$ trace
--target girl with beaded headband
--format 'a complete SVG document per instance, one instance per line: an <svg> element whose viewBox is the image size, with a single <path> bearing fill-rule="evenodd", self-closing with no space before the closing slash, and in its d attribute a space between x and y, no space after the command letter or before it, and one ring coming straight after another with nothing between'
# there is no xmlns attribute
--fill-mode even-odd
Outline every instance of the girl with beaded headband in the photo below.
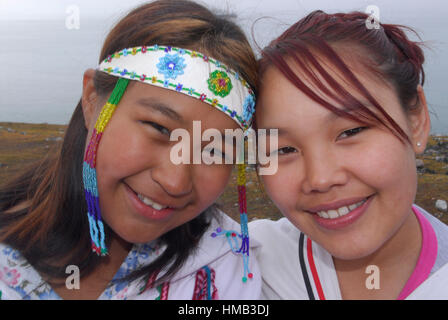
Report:
<svg viewBox="0 0 448 320"><path fill-rule="evenodd" d="M424 55L419 43L410 40L406 34L407 27L381 23L379 29L365 27L368 15L360 12L327 14L321 11L314 11L293 25L263 50L260 65L260 84L256 116L256 129L278 128L278 171L273 175L261 177L268 194L285 217L277 221L255 221L248 225L252 236L263 244L258 256L264 281L263 296L272 299L447 299L448 295L446 281L448 270L448 227L423 209L413 204L416 195L417 179L415 155L424 152L430 129L430 120L422 86L424 81L423 63Z"/></svg>
<svg viewBox="0 0 448 320"><path fill-rule="evenodd" d="M97 70L89 69L84 73L82 97L69 123L60 153L54 158L45 160L0 189L0 290L3 299L58 299L63 298L104 299L257 299L260 293L261 281L256 260L252 257L249 262L249 247L257 247L248 239L244 181L244 163L238 164L240 209L242 221L241 232L235 230L240 227L215 206L214 202L223 191L231 174L233 165L215 163L207 164L174 163L171 158L171 151L176 142L171 139L171 133L178 128L193 136L194 121L200 121L202 130L213 129L224 135L226 129L245 130L250 126L255 103L256 75L256 60L249 44L242 31L224 16L216 15L193 1L158 0L141 6L133 10L114 27L105 41ZM79 290L71 290L65 285L68 265L78 266L81 280ZM227 156L214 145L213 150L204 150L209 146L199 145L202 154ZM217 236L227 230L236 236L230 238ZM11 282L4 272L17 277Z"/></svg>

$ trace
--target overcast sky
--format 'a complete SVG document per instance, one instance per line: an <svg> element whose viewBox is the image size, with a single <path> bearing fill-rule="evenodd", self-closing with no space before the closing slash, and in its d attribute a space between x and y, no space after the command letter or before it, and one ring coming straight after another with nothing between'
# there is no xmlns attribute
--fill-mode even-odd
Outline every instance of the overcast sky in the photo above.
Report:
<svg viewBox="0 0 448 320"><path fill-rule="evenodd" d="M346 12L355 10L364 11L371 5L378 7L381 22L407 25L416 30L432 49L425 49L426 60L425 67L428 77L426 87L430 104L434 111L441 116L442 122L434 118L434 123L438 131L448 132L448 101L446 79L448 72L448 0L429 0L409 1L387 0L223 0L196 0L208 7L217 9L225 13L235 13L239 24L251 39L252 32L257 43L261 48L292 24L313 10L320 9L330 13L337 12ZM98 53L105 36L113 25L128 12L135 7L149 1L141 0L0 0L0 24L2 39L2 46L11 38L20 39L30 32L11 27L8 31L8 21L17 20L36 21L36 29L31 33L41 39L42 45L51 47L56 43L69 49L71 39L77 37L85 39L86 46L75 45L86 52L78 60L72 59L71 63L78 63L79 70L96 63ZM74 4L79 10L81 32L48 32L44 35L39 28L38 21L53 20L63 26L68 16L67 9ZM8 104L14 98L10 93L13 85L10 81L4 83L9 89L2 93L9 96ZM0 55L5 54L5 47L0 46ZM44 57L34 55L33 60ZM260 17L266 17L254 23ZM38 74L33 70L33 75Z"/></svg>

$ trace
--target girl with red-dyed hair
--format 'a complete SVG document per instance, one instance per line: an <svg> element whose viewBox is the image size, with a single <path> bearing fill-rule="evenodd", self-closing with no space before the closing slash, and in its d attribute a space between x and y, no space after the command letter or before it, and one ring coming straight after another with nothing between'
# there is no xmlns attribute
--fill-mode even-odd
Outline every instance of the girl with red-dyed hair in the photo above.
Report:
<svg viewBox="0 0 448 320"><path fill-rule="evenodd" d="M380 24L379 29L369 28L366 22L368 15L360 12L331 14L315 11L293 25L262 51L259 95L256 114L257 129L278 129L278 171L273 175L262 176L267 193L286 218L275 221L258 220L250 224L250 234L264 244L259 256L264 280L264 297L270 299L373 299L448 298L447 284L433 286L447 277L440 276L448 259L448 227L414 203L417 184L415 155L424 152L430 130L430 120L422 86L424 82L424 55L419 43L410 40L405 33L409 28L391 24Z"/></svg>

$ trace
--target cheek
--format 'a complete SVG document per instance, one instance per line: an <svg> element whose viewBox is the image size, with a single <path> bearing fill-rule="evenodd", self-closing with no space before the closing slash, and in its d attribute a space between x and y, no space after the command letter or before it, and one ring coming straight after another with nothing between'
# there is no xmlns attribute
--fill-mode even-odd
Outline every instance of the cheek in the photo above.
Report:
<svg viewBox="0 0 448 320"><path fill-rule="evenodd" d="M264 175L260 176L266 191L269 197L284 215L290 210L293 209L297 200L298 194L298 188L297 184L298 178L295 171L287 170L289 169L279 166L276 174L272 175Z"/></svg>
<svg viewBox="0 0 448 320"><path fill-rule="evenodd" d="M193 179L194 185L196 186L198 197L208 206L212 204L221 194L225 189L228 184L232 171L232 166L216 165L201 165L195 167Z"/></svg>
<svg viewBox="0 0 448 320"><path fill-rule="evenodd" d="M392 196L396 196L400 197L400 194L408 194L410 190L414 190L411 186L416 186L416 180L415 157L413 152L407 143L402 143L396 138L390 135L378 136L376 140L372 141L361 150L357 150L356 154L344 157L350 167L353 174L362 182L379 190L388 190Z"/></svg>

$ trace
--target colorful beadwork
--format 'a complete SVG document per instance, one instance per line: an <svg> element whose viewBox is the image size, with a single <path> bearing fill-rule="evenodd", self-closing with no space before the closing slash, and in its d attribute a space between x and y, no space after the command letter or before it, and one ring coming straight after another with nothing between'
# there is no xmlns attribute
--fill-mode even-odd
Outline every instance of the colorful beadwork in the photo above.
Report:
<svg viewBox="0 0 448 320"><path fill-rule="evenodd" d="M153 45L123 49L107 57L99 66L99 70L117 76L150 84L179 92L196 98L217 108L230 116L246 131L250 126L250 122L255 100L253 91L244 79L239 74L220 62L208 56L191 50L167 46ZM178 86L181 82L182 87Z"/></svg>
<svg viewBox="0 0 448 320"><path fill-rule="evenodd" d="M248 222L247 212L246 195L246 187L245 189L246 180L245 171L246 165L243 163L237 165L238 169L237 183L238 187L238 197L240 216L241 233L239 233L233 230L224 230L218 227L211 235L212 237L225 236L232 251L243 256L243 265L244 269L243 274L242 281L245 282L249 279L253 278L253 274L249 271L249 245ZM241 244L239 244L239 240L241 240Z"/></svg>
<svg viewBox="0 0 448 320"><path fill-rule="evenodd" d="M159 59L159 64L158 62L157 66L159 73L163 74L166 80L167 79L175 79L180 75L184 74L184 69L186 66L186 64L184 64L184 58L180 56L177 53L172 55L168 54L167 54L163 57Z"/></svg>
<svg viewBox="0 0 448 320"><path fill-rule="evenodd" d="M246 98L243 105L243 120L245 121L249 121L252 117L255 111L255 99L253 95L251 94L246 97Z"/></svg>
<svg viewBox="0 0 448 320"><path fill-rule="evenodd" d="M233 88L231 80L225 72L216 70L210 74L210 77L207 81L210 91L211 91L217 95L223 97L227 96Z"/></svg>
<svg viewBox="0 0 448 320"><path fill-rule="evenodd" d="M99 197L97 185L96 164L97 149L104 131L116 108L130 80L119 78L113 91L107 102L103 107L97 120L85 154L83 166L83 182L88 211L87 213L88 217L90 233L92 242L92 250L99 255L107 255L108 252L105 243L105 237L104 226L102 222L99 201Z"/></svg>

